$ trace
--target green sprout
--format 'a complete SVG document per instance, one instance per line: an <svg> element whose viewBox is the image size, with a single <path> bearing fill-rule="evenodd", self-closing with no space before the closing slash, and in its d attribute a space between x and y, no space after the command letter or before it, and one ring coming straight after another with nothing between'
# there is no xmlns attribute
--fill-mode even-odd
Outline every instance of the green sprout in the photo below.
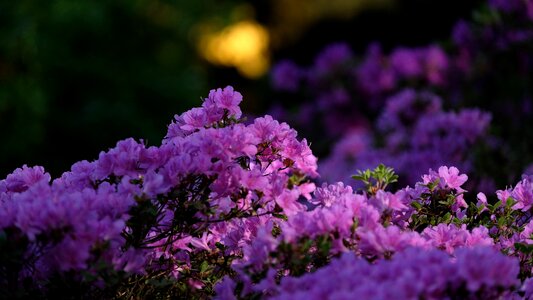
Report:
<svg viewBox="0 0 533 300"><path fill-rule="evenodd" d="M387 167L382 163L373 170L367 169L364 171L358 170L356 175L352 175L352 179L360 180L365 184L365 188L368 193L374 195L376 194L378 190L384 190L388 185L392 183L397 182L398 178L394 171L392 167Z"/></svg>

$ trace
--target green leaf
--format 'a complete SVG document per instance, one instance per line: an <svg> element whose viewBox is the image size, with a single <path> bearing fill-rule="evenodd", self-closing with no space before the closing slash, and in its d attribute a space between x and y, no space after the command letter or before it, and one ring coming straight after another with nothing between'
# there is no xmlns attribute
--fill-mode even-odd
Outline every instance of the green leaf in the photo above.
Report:
<svg viewBox="0 0 533 300"><path fill-rule="evenodd" d="M451 213L449 212L447 213L443 216L442 221L448 223L446 222L450 221L451 217Z"/></svg>
<svg viewBox="0 0 533 300"><path fill-rule="evenodd" d="M209 263L207 261L203 261L200 266L200 271L201 273L205 273L207 271L209 267Z"/></svg>
<svg viewBox="0 0 533 300"><path fill-rule="evenodd" d="M438 179L433 180L435 181L430 182L426 185L430 191L433 191L438 184L439 184L440 180L440 179L436 178Z"/></svg>
<svg viewBox="0 0 533 300"><path fill-rule="evenodd" d="M418 202L414 201L411 203L411 206L418 210L422 209L422 205Z"/></svg>
<svg viewBox="0 0 533 300"><path fill-rule="evenodd" d="M514 245L516 250L521 252L525 254L532 254L533 252L533 245L531 244L519 243L515 243Z"/></svg>
<svg viewBox="0 0 533 300"><path fill-rule="evenodd" d="M310 249L313 244L313 240L309 239L306 239L303 243L301 248L302 252L306 252Z"/></svg>
<svg viewBox="0 0 533 300"><path fill-rule="evenodd" d="M517 203L517 201L515 201L512 197L508 197L506 200L506 208L508 208L508 209L512 207L513 205Z"/></svg>
<svg viewBox="0 0 533 300"><path fill-rule="evenodd" d="M272 216L286 221L288 220L287 216L283 214L279 213L272 213Z"/></svg>
<svg viewBox="0 0 533 300"><path fill-rule="evenodd" d="M319 238L317 247L321 253L325 255L329 254L329 252L331 247L331 243L327 237Z"/></svg>
<svg viewBox="0 0 533 300"><path fill-rule="evenodd" d="M497 210L502 204L502 201L499 201L497 202L492 206L490 210L492 211L490 212L493 212Z"/></svg>

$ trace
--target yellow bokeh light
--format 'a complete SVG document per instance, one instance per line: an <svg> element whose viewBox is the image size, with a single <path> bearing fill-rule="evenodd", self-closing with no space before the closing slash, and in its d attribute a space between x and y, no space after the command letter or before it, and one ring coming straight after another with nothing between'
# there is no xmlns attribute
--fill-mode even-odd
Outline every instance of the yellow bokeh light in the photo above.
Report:
<svg viewBox="0 0 533 300"><path fill-rule="evenodd" d="M242 21L231 25L219 32L203 34L199 42L199 50L204 57L210 62L219 65L236 67L240 73L249 78L256 78L266 73L270 64L268 51L269 47L269 35L267 30L259 24L253 21Z"/></svg>

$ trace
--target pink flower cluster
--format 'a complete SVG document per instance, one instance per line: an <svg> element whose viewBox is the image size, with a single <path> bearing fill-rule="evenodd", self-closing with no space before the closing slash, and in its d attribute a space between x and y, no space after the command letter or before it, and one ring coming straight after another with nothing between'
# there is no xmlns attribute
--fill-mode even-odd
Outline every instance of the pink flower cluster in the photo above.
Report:
<svg viewBox="0 0 533 300"><path fill-rule="evenodd" d="M162 144L149 147L132 139L121 140L114 148L100 154L97 160L76 162L69 172L54 180L40 167L21 167L0 182L0 288L14 293L7 295L43 296L67 280L83 286L93 295L119 295L143 281L151 289L173 287L166 291L202 298L216 294L220 300L251 297L283 299L316 297L323 299L359 298L364 299L489 299L530 297L533 284L529 281L533 268L532 176L525 176L515 187L497 192L497 197L489 198L483 193L477 194L477 204L468 199L466 188L468 176L455 167L442 165L435 171L430 169L415 186L388 191L382 183L360 192L341 182L316 187L317 161L305 140L298 141L296 131L268 116L258 118L246 126L239 120L241 95L228 87L212 91L202 106L175 117ZM348 144L358 145L366 142L355 139ZM401 111L392 105L391 114ZM429 112L436 102L429 101ZM407 120L398 114L400 123Z"/></svg>
<svg viewBox="0 0 533 300"><path fill-rule="evenodd" d="M374 195L354 193L351 187L338 183L317 188L309 201L314 207L288 216L288 220L280 225L281 233L277 238L269 234L271 227L263 230L261 236L244 247L244 252L250 254L234 264L234 268L239 275L236 282L229 279L222 281L218 287L219 296L223 299L232 299L237 282L244 284L240 296L252 295L275 296L283 299L314 296L323 299L328 299L337 292L342 300L348 296L364 299L385 299L393 296L386 293L399 293L395 299L443 299L447 297L474 297L479 294L489 298L507 293L509 297L520 284L518 277L518 261L495 251L503 247L501 243L496 244L486 226L467 228L467 224L459 225L445 222L428 226L419 231L411 229L412 221L423 212L415 210L411 204L416 201L422 205L428 200L421 196L427 194L456 196L449 208L458 207L454 218L464 217L466 205L461 186L467 181L467 176L454 167L442 166L437 172L431 171L423 177L414 190L408 187L393 193L380 190ZM301 251L302 241L319 240L325 238L332 242L328 253L333 257L344 254L338 263L335 259L326 267L320 268L314 273L300 277L291 277L282 253L285 245L293 245L292 251ZM252 278L265 270L270 270L262 281L254 283ZM341 271L334 266L353 267L357 275L345 270ZM527 225L522 235L531 242L529 234L532 227ZM312 255L319 249L311 247L308 251ZM340 290L334 283L346 282ZM420 282L420 275L428 281ZM308 265L309 270L313 270L313 265ZM378 261L369 265L367 261Z"/></svg>
<svg viewBox="0 0 533 300"><path fill-rule="evenodd" d="M280 123L269 116L258 118L250 125L240 124L241 111L239 105L243 97L231 87L212 90L200 108L194 108L175 118L162 145L148 147L132 138L118 142L116 147L100 154L96 161L82 161L73 165L71 170L50 183L51 177L40 167L18 169L0 182L0 230L10 242L20 241L13 250L17 259L26 263L14 266L0 264L1 273L19 282L32 277L37 288L56 274L69 271L86 272L99 277L98 268L102 263L109 265L112 270L143 274L159 268L170 268L158 264L163 260L172 262L171 271L178 279L182 271L191 269L191 255L204 251L217 252L216 244L222 245L225 256L242 255L242 247L257 236L258 227L280 220L271 215L275 212L291 215L305 208L297 199L314 191L314 185L306 180L317 176L316 160L305 140L298 141L296 132L285 123ZM298 179L301 183L293 183L291 178ZM16 286L20 283L2 283Z"/></svg>
<svg viewBox="0 0 533 300"><path fill-rule="evenodd" d="M121 234L127 222L129 208L135 203L129 191L116 191L114 186L104 182L95 188L65 186L60 180L50 183L50 175L44 172L42 167L24 167L7 176L6 180L0 181L0 228L9 234L8 238L15 240L25 240L26 247L21 250L19 259L27 260L29 264L20 271L21 279L30 276L40 279L44 279L58 271L82 270L86 269L93 271L89 266L92 259L100 259L111 264L116 268L130 272L140 271L145 260L141 251L131 250L124 252L120 248L125 244ZM95 256L96 251L99 255Z"/></svg>

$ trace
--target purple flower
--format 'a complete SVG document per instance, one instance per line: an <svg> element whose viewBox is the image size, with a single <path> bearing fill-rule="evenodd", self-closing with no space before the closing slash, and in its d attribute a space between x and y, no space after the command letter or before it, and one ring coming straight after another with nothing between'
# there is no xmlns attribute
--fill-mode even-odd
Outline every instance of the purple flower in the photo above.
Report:
<svg viewBox="0 0 533 300"><path fill-rule="evenodd" d="M442 48L438 46L430 46L426 51L424 59L426 77L429 83L438 86L444 85L446 82L446 76L449 65L449 61L448 57Z"/></svg>
<svg viewBox="0 0 533 300"><path fill-rule="evenodd" d="M529 278L525 280L522 287L522 290L525 292L524 299L533 299L533 278Z"/></svg>
<svg viewBox="0 0 533 300"><path fill-rule="evenodd" d="M297 65L291 61L286 60L278 63L273 67L272 72L272 83L274 88L281 91L295 92L299 89L299 84L303 77L303 71L299 69Z"/></svg>
<svg viewBox="0 0 533 300"><path fill-rule="evenodd" d="M40 166L29 167L25 165L21 168L17 168L13 173L9 174L3 182L5 185L7 191L10 192L20 193L26 190L33 185L41 181L48 183L51 179L50 174L45 172L44 168Z"/></svg>
<svg viewBox="0 0 533 300"><path fill-rule="evenodd" d="M226 88L222 89L211 90L209 94L208 99L204 104L204 107L209 108L209 105L212 104L219 108L227 109L231 115L238 119L242 114L239 105L242 100L242 95L238 92L234 91L233 87L227 86Z"/></svg>
<svg viewBox="0 0 533 300"><path fill-rule="evenodd" d="M314 69L314 73L318 76L324 76L331 73L334 73L337 69L344 68L350 63L353 58L353 54L350 48L347 44L343 43L337 43L328 46L318 55L315 61Z"/></svg>
<svg viewBox="0 0 533 300"><path fill-rule="evenodd" d="M209 234L206 232L204 232L201 238L191 238L190 242L192 246L193 246L198 249L209 251L211 250L211 246L209 244L213 238L213 235Z"/></svg>
<svg viewBox="0 0 533 300"><path fill-rule="evenodd" d="M306 207L299 203L297 201L299 194L297 190L290 191L286 190L288 191L285 191L275 199L276 203L282 208L287 215L293 215L300 211L304 210L305 208Z"/></svg>
<svg viewBox="0 0 533 300"><path fill-rule="evenodd" d="M180 130L181 129L185 131L190 132L203 127L209 124L208 116L204 108L193 108L182 115L181 117L183 120L184 124L180 126Z"/></svg>
<svg viewBox="0 0 533 300"><path fill-rule="evenodd" d="M237 300L237 298L234 293L234 289L236 288L237 284L236 282L232 280L229 276L225 276L220 282L218 282L215 286L216 297L213 299L222 300Z"/></svg>
<svg viewBox="0 0 533 300"><path fill-rule="evenodd" d="M457 228L455 225L449 224L450 225L443 224L439 224L438 226L426 228L423 232L422 235L432 243L436 247L444 250L449 253L452 253L456 250L454 249L465 245L468 234L466 230Z"/></svg>
<svg viewBox="0 0 533 300"><path fill-rule="evenodd" d="M396 87L397 81L398 80L397 75L392 68L386 63L387 61L381 50L380 46L377 44L371 44L368 48L364 61L359 64L355 71L358 86L365 94L372 95L376 95L391 90Z"/></svg>
<svg viewBox="0 0 533 300"><path fill-rule="evenodd" d="M455 25L452 32L452 38L454 42L457 46L468 47L472 46L473 40L473 34L469 24L465 21L463 20L459 20Z"/></svg>
<svg viewBox="0 0 533 300"><path fill-rule="evenodd" d="M494 249L486 247L477 247L472 249L461 249L456 252L456 259L457 273L458 277L466 283L466 287L471 293L475 293L484 290L496 289L500 287L505 287L510 288L519 286L518 274L519 272L519 266L518 261L514 258L502 255L501 253ZM480 263L483 261L488 263Z"/></svg>
<svg viewBox="0 0 533 300"><path fill-rule="evenodd" d="M329 185L323 182L322 187L316 189L314 193L314 198L310 200L311 203L327 207L329 207L343 197L353 195L353 191L350 186L346 186L341 182L337 182L339 183Z"/></svg>
<svg viewBox="0 0 533 300"><path fill-rule="evenodd" d="M421 52L417 49L401 48L397 48L390 56L390 61L392 66L397 73L401 76L410 78L419 76L423 73L423 68L421 58Z"/></svg>
<svg viewBox="0 0 533 300"><path fill-rule="evenodd" d="M507 13L515 12L521 9L522 9L522 5L523 1L519 0L489 0L489 5L496 9L501 11Z"/></svg>
<svg viewBox="0 0 533 300"><path fill-rule="evenodd" d="M120 255L116 255L113 259L113 264L117 270L124 270L125 272L132 273L143 274L145 270L144 269L146 261L146 254L144 251L129 249L123 253L120 253Z"/></svg>
<svg viewBox="0 0 533 300"><path fill-rule="evenodd" d="M386 227L379 226L379 227L373 229L369 229L361 227L357 229L357 234L360 240L360 245L361 251L367 255L376 255L380 257L383 257L399 251L402 251L411 246L417 246L422 247L427 243L415 232L402 232L400 228L391 224L390 226Z"/></svg>
<svg viewBox="0 0 533 300"><path fill-rule="evenodd" d="M273 299L337 299L353 299L449 299L464 294L464 286L472 294L484 298L498 298L518 286L518 266L517 261L489 248L464 249L458 252L456 262L443 252L436 250L425 250L410 248L404 252L396 254L389 260L379 260L371 265L362 259L356 257L354 253L346 253L337 259L333 259L331 263L313 273L306 274L300 277L283 277ZM502 268L502 273L498 275L498 268Z"/></svg>
<svg viewBox="0 0 533 300"><path fill-rule="evenodd" d="M528 211L533 205L533 186L531 182L531 178L528 176L523 176L522 180L517 184L511 192L511 197L518 202L513 206L513 209L519 209L523 211Z"/></svg>
<svg viewBox="0 0 533 300"><path fill-rule="evenodd" d="M402 130L407 129L414 126L422 116L438 114L441 110L441 106L442 100L437 96L428 92L423 92L419 93L411 89L405 89L387 99L386 105L377 122L378 128L385 131L390 131L394 130L407 134L409 133Z"/></svg>
<svg viewBox="0 0 533 300"><path fill-rule="evenodd" d="M386 192L382 190L378 190L376 194L375 199L370 199L370 203L374 204L378 210L378 211L382 212L387 211L403 211L409 209L401 200L398 196L389 192Z"/></svg>

